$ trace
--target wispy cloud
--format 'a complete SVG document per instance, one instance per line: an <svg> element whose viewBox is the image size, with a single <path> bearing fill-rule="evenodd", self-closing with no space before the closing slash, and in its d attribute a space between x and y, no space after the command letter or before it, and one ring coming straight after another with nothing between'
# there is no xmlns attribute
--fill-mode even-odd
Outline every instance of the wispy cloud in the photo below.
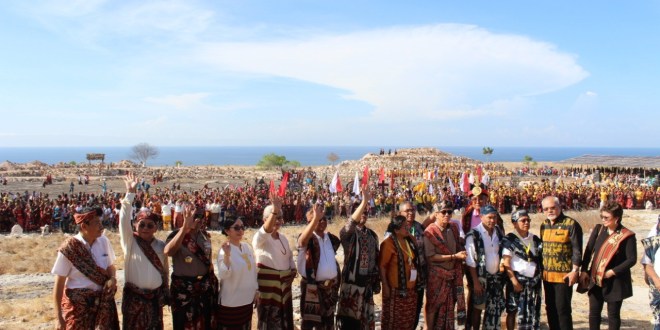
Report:
<svg viewBox="0 0 660 330"><path fill-rule="evenodd" d="M198 108L203 106L203 100L209 96L209 93L186 93L188 94L170 95L159 97L150 97L144 98L147 102L185 110L194 109Z"/></svg>
<svg viewBox="0 0 660 330"><path fill-rule="evenodd" d="M345 97L363 101L375 106L374 116L381 117L413 112L419 117L453 116L460 117L488 111L489 105L558 90L577 83L589 75L577 62L574 55L561 52L554 45L515 35L497 34L472 25L440 24L431 26L400 27L335 35L322 35L263 42L208 43L198 50L198 58L221 70L245 72L293 78L346 90Z"/></svg>

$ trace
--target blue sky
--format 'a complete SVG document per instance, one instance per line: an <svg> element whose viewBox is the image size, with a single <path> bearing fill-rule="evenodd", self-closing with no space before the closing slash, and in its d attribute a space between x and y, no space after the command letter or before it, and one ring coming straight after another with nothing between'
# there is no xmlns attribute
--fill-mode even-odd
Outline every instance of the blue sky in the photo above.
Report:
<svg viewBox="0 0 660 330"><path fill-rule="evenodd" d="M536 146L657 147L660 140L660 80L660 1L618 2L582 1L238 1L109 1L97 0L41 1L5 1L0 11L0 146L128 146L143 142L163 146L210 145L261 145Z"/></svg>

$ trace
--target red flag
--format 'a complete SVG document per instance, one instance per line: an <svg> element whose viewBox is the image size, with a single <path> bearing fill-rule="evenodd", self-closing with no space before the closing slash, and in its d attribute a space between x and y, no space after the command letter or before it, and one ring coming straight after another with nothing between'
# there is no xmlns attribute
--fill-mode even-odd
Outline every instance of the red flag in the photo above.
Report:
<svg viewBox="0 0 660 330"><path fill-rule="evenodd" d="M275 192L274 182L272 179L270 182L269 189L269 193Z"/></svg>
<svg viewBox="0 0 660 330"><path fill-rule="evenodd" d="M369 170L367 165L365 165L365 166L361 183L363 186L368 184L369 178Z"/></svg>
<svg viewBox="0 0 660 330"><path fill-rule="evenodd" d="M382 184L383 183L385 179L385 174L384 169L382 166L379 171L379 177L378 182Z"/></svg>
<svg viewBox="0 0 660 330"><path fill-rule="evenodd" d="M278 194L278 196L283 197L285 196L286 192L286 188L288 183L289 177L289 172L285 172L284 175L283 179L280 184Z"/></svg>
<svg viewBox="0 0 660 330"><path fill-rule="evenodd" d="M461 183L462 191L466 193L470 190L469 189L470 185L467 172L464 172L462 175L462 185Z"/></svg>

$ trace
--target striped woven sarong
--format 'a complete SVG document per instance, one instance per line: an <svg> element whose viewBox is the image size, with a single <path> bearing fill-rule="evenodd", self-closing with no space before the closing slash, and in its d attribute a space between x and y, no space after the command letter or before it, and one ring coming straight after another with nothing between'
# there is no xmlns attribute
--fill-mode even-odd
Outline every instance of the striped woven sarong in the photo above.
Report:
<svg viewBox="0 0 660 330"><path fill-rule="evenodd" d="M258 325L258 329L270 329L279 330L294 329L291 284L292 280L295 275L295 270L277 270L266 266L262 264L257 264L258 274L257 278L259 286L259 302L257 305Z"/></svg>
<svg viewBox="0 0 660 330"><path fill-rule="evenodd" d="M251 329L252 318L253 308L253 304L250 304L242 306L236 307L219 306L219 316L218 321L219 325L219 329L226 330L247 330Z"/></svg>

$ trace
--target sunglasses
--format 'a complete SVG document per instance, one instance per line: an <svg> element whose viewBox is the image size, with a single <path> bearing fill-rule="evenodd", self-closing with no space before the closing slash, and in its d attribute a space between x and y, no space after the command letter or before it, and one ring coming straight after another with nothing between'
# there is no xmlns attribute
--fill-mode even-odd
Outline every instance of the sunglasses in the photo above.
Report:
<svg viewBox="0 0 660 330"><path fill-rule="evenodd" d="M141 230L142 229L146 227L147 229L151 229L155 228L155 224L151 223L140 222L138 226Z"/></svg>
<svg viewBox="0 0 660 330"><path fill-rule="evenodd" d="M229 227L235 230L236 231L241 231L246 229L246 227L241 225L237 225L235 226Z"/></svg>
<svg viewBox="0 0 660 330"><path fill-rule="evenodd" d="M442 210L438 212L441 214L444 215L450 215L454 212L451 210Z"/></svg>
<svg viewBox="0 0 660 330"><path fill-rule="evenodd" d="M532 221L529 219L521 219L519 220L518 221L518 222L525 223L529 223Z"/></svg>

